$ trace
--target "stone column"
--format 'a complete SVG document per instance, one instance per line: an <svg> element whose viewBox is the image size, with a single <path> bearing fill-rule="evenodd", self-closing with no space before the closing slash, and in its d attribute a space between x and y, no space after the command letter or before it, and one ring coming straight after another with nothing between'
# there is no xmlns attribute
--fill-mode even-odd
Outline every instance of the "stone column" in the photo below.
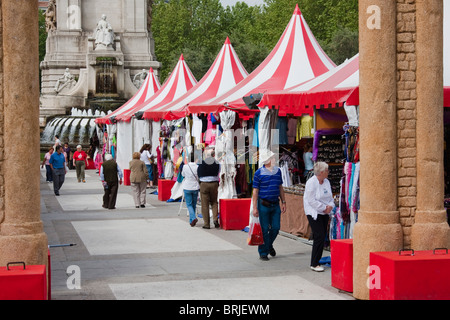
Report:
<svg viewBox="0 0 450 320"><path fill-rule="evenodd" d="M439 0L416 0L416 15L417 37L416 43L417 67L416 73L417 91L417 105L416 109L417 115L416 135L417 153L417 206L415 214L415 221L411 231L411 248L418 250L428 250L440 247L446 247L450 246L449 235L449 228L443 202L444 194L444 184L443 149L444 145L443 110L443 2Z"/></svg>
<svg viewBox="0 0 450 320"><path fill-rule="evenodd" d="M360 210L353 234L354 258L353 293L355 298L362 299L369 299L369 289L367 285L369 261L369 253L375 251L390 251L402 249L403 235L400 223L397 202L397 130L396 83L397 79L396 34L396 1L368 0L359 0L360 92L360 190Z"/></svg>
<svg viewBox="0 0 450 320"><path fill-rule="evenodd" d="M3 109L4 113L3 130L3 154L2 171L4 175L4 219L0 226L0 265L4 266L10 261L23 261L27 264L47 264L47 237L43 230L43 225L40 218L39 124L38 27L38 2L26 0L3 0L1 4L2 18L2 36L3 40L2 51L3 80L0 88L3 93Z"/></svg>

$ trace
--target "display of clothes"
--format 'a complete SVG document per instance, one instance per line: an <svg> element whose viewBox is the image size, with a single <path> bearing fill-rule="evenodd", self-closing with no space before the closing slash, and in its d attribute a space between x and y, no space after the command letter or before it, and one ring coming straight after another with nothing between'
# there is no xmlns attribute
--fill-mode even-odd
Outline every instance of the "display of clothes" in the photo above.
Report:
<svg viewBox="0 0 450 320"><path fill-rule="evenodd" d="M353 237L353 231L355 223L358 221L358 215L360 204L360 188L359 179L360 173L359 150L359 128L354 126L344 125L345 153L346 162L344 164L343 173L340 184L339 205L337 209L331 214L330 227L330 239L348 239Z"/></svg>
<svg viewBox="0 0 450 320"><path fill-rule="evenodd" d="M307 137L311 137L314 128L313 119L314 118L309 115L305 115L300 118L298 118L297 123L297 127L296 140L297 142L301 140L302 138Z"/></svg>

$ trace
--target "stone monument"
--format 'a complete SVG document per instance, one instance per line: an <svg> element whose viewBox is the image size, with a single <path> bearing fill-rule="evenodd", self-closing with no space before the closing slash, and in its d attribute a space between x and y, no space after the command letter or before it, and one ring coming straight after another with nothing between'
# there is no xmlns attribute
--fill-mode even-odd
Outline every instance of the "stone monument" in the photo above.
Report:
<svg viewBox="0 0 450 320"><path fill-rule="evenodd" d="M46 14L46 29L48 33L45 58L41 63L40 125L41 129L46 125L48 119L57 115L69 114L72 108L97 110L105 112L118 107L129 99L137 92L139 81L135 81L143 71L152 68L157 74L161 64L156 61L151 30L151 12L152 0L50 0Z"/></svg>

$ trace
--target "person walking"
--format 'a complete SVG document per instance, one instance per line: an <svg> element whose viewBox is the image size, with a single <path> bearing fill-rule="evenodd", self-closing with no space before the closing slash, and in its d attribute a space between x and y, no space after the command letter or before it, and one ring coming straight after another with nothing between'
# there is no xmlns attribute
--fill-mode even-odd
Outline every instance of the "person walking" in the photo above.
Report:
<svg viewBox="0 0 450 320"><path fill-rule="evenodd" d="M82 149L82 146L78 144L77 149L73 156L73 165L75 166L76 170L77 179L80 184L81 180L84 184L86 182L85 179L85 172L86 162L89 157Z"/></svg>
<svg viewBox="0 0 450 320"><path fill-rule="evenodd" d="M59 146L61 146L61 142L59 138L59 135L55 135L54 137L55 143L53 147L54 147L54 148L56 152L56 147Z"/></svg>
<svg viewBox="0 0 450 320"><path fill-rule="evenodd" d="M311 262L310 266L313 271L320 272L324 271L324 268L320 266L319 262L322 256L325 241L328 227L329 215L332 210L335 206L330 183L328 179L328 165L324 162L318 162L314 164L314 176L309 179L306 183L303 200L305 213L311 227L313 235L313 244L311 256Z"/></svg>
<svg viewBox="0 0 450 320"><path fill-rule="evenodd" d="M218 220L218 190L220 169L220 165L214 158L214 149L206 149L205 153L206 157L198 167L197 171L200 183L201 210L204 223L203 228L210 229L210 219L209 208L211 204L213 216L213 220L215 228L219 228L220 226Z"/></svg>
<svg viewBox="0 0 450 320"><path fill-rule="evenodd" d="M259 217L261 227L263 235L264 244L258 246L258 252L262 261L269 261L268 255L276 256L276 252L273 246L273 244L280 230L280 225L281 213L286 212L286 205L282 176L280 168L274 165L275 161L275 154L269 150L262 150L259 155L262 166L255 172L253 180L253 193L252 197L253 209L253 216Z"/></svg>
<svg viewBox="0 0 450 320"><path fill-rule="evenodd" d="M197 172L198 170L198 165L193 161L194 153L189 154L190 160L189 162L183 166L181 173L184 178L183 183L183 188L184 196L189 214L189 220L191 227L194 227L198 221L196 214L196 208L199 190L200 186Z"/></svg>
<svg viewBox="0 0 450 320"><path fill-rule="evenodd" d="M131 188L133 192L133 197L135 204L136 208L145 208L146 198L146 189L148 177L148 173L147 168L144 162L140 160L141 158L141 152L134 152L132 156L133 160L129 162L130 174L130 178Z"/></svg>
<svg viewBox="0 0 450 320"><path fill-rule="evenodd" d="M57 197L61 194L59 192L65 180L66 168L66 160L65 156L62 151L62 146L58 145L55 150L52 154L49 161L52 171L53 185L54 193Z"/></svg>
<svg viewBox="0 0 450 320"><path fill-rule="evenodd" d="M42 163L41 168L43 168L45 164L46 170L46 182L53 182L52 174L52 170L49 162L50 158L54 151L54 147L50 147L49 151L44 155L44 159Z"/></svg>
<svg viewBox="0 0 450 320"><path fill-rule="evenodd" d="M141 149L140 152L140 160L144 162L147 168L148 176L149 184L148 182L148 187L153 187L153 178L152 161L151 149L151 145L149 144L144 144Z"/></svg>
<svg viewBox="0 0 450 320"><path fill-rule="evenodd" d="M68 165L68 169L72 170L74 168L72 159L71 154L71 149L68 143L64 143L63 152L67 153L66 154L66 158Z"/></svg>
<svg viewBox="0 0 450 320"><path fill-rule="evenodd" d="M103 208L111 209L115 209L116 200L118 191L118 186L122 184L123 174L122 170L113 158L111 154L105 154L105 160L100 169L100 178L103 184L104 188L103 204Z"/></svg>

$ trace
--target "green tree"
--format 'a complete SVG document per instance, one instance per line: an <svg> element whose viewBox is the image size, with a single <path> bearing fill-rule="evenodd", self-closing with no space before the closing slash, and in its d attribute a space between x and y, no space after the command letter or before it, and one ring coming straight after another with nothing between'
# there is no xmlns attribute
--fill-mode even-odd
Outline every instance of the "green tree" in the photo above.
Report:
<svg viewBox="0 0 450 320"><path fill-rule="evenodd" d="M45 23L45 14L40 8L39 11L38 23L39 33L39 63L44 60L46 52L46 43L47 35ZM41 77L41 71L39 68L39 80Z"/></svg>

